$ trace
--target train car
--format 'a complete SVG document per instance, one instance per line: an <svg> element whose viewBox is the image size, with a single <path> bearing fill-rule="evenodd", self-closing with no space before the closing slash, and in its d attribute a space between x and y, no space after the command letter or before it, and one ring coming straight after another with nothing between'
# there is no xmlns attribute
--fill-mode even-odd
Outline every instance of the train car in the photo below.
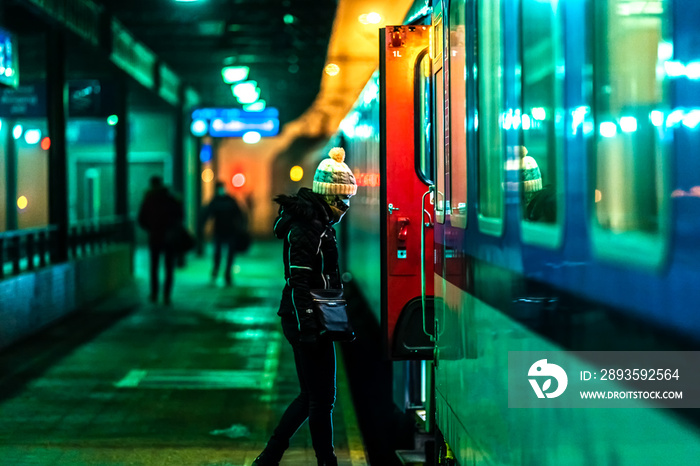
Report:
<svg viewBox="0 0 700 466"><path fill-rule="evenodd" d="M700 433L697 409L697 392L686 391L684 405L642 397L639 382L619 367L667 374L666 382L688 383L700 358L700 247L696 237L700 231L700 67L700 3L694 0L437 0L416 2L404 24L381 29L380 65L339 130L360 188L345 222L345 264L383 336L381 357L392 362L395 403L402 410L425 410L426 428L439 438L437 459L427 458L425 463L497 465L622 465L695 464L700 456ZM595 377L595 386L629 399L588 405L578 389L587 377ZM557 375L537 379L555 365L568 370L569 391Z"/></svg>

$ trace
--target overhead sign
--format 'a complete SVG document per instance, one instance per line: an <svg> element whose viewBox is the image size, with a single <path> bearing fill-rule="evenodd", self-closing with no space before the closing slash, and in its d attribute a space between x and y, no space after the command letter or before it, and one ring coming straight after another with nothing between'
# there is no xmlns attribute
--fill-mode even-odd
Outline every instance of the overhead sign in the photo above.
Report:
<svg viewBox="0 0 700 466"><path fill-rule="evenodd" d="M247 112L238 108L203 108L192 111L193 128L198 128L192 132L197 136L208 135L214 137L240 137L249 132L257 132L263 137L276 136L279 132L279 111L275 108L268 108L259 112Z"/></svg>
<svg viewBox="0 0 700 466"><path fill-rule="evenodd" d="M113 114L117 113L117 96L116 85L111 82L102 82L98 80L71 80L67 82L69 100L68 104L69 116L74 117L107 117Z"/></svg>
<svg viewBox="0 0 700 466"><path fill-rule="evenodd" d="M116 86L110 82L102 82L98 80L71 80L67 82L68 92L68 113L69 117L102 118L117 112L117 101ZM0 88L0 117L31 118L38 118L47 116L47 103L46 84L43 80L30 83L24 83L15 89L9 88Z"/></svg>
<svg viewBox="0 0 700 466"><path fill-rule="evenodd" d="M17 117L36 118L45 117L47 112L46 91L46 85L43 83L35 83L33 84L23 84L15 89L7 88L0 88L0 118Z"/></svg>

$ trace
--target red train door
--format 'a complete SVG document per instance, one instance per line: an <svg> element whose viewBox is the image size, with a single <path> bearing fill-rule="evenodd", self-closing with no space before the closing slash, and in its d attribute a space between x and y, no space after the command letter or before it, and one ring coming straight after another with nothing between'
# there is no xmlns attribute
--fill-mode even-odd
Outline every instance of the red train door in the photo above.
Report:
<svg viewBox="0 0 700 466"><path fill-rule="evenodd" d="M380 31L380 193L382 245L382 325L385 353L390 359L433 359L432 333L434 324L433 301L433 238L432 223L433 209L428 189L431 182L425 171L430 164L421 162L426 150L425 135L430 135L429 98L430 86L424 84L430 77L429 37L431 29L427 26L388 26Z"/></svg>

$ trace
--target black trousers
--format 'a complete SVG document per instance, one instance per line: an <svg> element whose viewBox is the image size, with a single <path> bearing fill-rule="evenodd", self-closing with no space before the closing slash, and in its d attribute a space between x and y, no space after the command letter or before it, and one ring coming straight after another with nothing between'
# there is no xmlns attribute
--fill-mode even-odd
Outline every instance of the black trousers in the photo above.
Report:
<svg viewBox="0 0 700 466"><path fill-rule="evenodd" d="M163 256L165 265L165 277L163 291L164 300L169 301L171 296L172 291L174 271L176 259L176 253L159 241L149 241L150 263L150 281L151 299L156 300L159 292L159 281L160 257Z"/></svg>
<svg viewBox="0 0 700 466"><path fill-rule="evenodd" d="M234 240L230 238L220 237L214 237L214 247L213 266L212 277L217 278L222 256L222 251L225 245L227 254L226 259L226 263L224 272L224 276L227 282L231 282L231 274L236 252L235 247Z"/></svg>
<svg viewBox="0 0 700 466"><path fill-rule="evenodd" d="M283 331L293 350L297 373L300 385L300 393L287 408L268 443L266 450L279 459L289 446L290 439L308 417L312 441L316 456L320 460L327 460L334 457L332 414L336 395L336 364L334 343L326 339L320 339L315 343L298 343L299 334L295 317L283 317Z"/></svg>

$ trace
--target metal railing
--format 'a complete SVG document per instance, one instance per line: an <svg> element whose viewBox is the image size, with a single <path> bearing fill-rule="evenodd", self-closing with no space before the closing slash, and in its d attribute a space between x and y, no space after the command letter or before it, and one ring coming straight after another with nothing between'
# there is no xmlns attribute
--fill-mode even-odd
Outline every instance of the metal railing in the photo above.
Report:
<svg viewBox="0 0 700 466"><path fill-rule="evenodd" d="M54 225L41 228L14 230L0 233L0 279L44 267L55 262L52 258L56 257L55 252L60 248L66 248L69 260L81 258L96 254L102 251L112 244L119 243L133 243L133 221L123 217L111 217L73 223L69 226L65 245L59 244L59 228Z"/></svg>

